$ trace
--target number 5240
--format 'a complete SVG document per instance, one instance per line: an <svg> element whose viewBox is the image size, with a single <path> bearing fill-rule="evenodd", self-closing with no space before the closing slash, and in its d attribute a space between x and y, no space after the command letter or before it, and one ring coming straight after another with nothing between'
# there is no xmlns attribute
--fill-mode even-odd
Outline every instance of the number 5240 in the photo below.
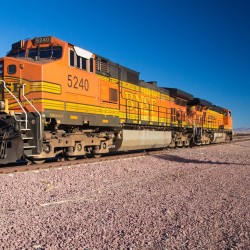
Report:
<svg viewBox="0 0 250 250"><path fill-rule="evenodd" d="M89 83L88 79L84 79L82 78L80 79L76 76L68 75L68 87L71 87L77 89L81 89L87 91L89 90Z"/></svg>

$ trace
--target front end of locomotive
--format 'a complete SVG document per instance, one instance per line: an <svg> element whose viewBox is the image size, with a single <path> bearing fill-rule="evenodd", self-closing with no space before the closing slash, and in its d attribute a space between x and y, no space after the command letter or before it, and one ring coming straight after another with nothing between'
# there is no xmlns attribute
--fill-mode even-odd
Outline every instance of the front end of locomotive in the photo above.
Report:
<svg viewBox="0 0 250 250"><path fill-rule="evenodd" d="M32 83L37 86L36 79L41 80L41 63L36 56L38 52L37 47L36 40L22 40L13 44L6 57L0 58L0 164L7 164L27 159L33 155L41 152L42 144L42 121L41 114L37 109L37 107L33 100L42 96L42 91L34 91ZM50 42L50 36L44 40L39 40L40 43ZM27 56L28 51L31 54L32 58ZM40 85L36 88L41 89ZM42 51L43 53L47 53L47 51ZM31 77L35 77L35 80Z"/></svg>
<svg viewBox="0 0 250 250"><path fill-rule="evenodd" d="M9 104L8 99L5 98L4 92L8 90L4 77L4 58L1 58L0 61L0 164L6 164L17 161L21 159L23 155L23 142L20 131L18 129L16 120L13 114L9 109Z"/></svg>

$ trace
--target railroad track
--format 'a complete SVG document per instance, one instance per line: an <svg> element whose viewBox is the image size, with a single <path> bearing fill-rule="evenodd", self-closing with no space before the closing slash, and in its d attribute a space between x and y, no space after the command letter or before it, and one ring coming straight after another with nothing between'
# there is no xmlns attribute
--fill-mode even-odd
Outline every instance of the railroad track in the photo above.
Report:
<svg viewBox="0 0 250 250"><path fill-rule="evenodd" d="M250 140L250 134L237 134L233 136L233 141L245 141Z"/></svg>
<svg viewBox="0 0 250 250"><path fill-rule="evenodd" d="M144 156L148 155L165 154L168 152L172 152L177 149L178 151L178 147L174 149L160 149L148 151L144 151L129 153L122 153L118 154L118 153L110 155L103 156L99 158L83 158L72 161L64 161L62 158L60 161L56 161L56 159L53 161L48 162L41 164L30 164L26 162L16 163L11 165L5 166L0 166L0 174L7 174L21 172L39 170L57 168L65 168L82 164L110 161L114 160L130 158ZM235 137L231 143L230 141L231 144L250 140L250 136L238 136L240 137ZM207 147L218 146L222 144L213 144L209 145L204 145L193 147L193 149L199 149L205 147Z"/></svg>
<svg viewBox="0 0 250 250"><path fill-rule="evenodd" d="M71 161L63 161L65 160L56 161L56 159L53 161L48 162L41 164L36 164L28 165L30 164L24 162L18 165L16 163L11 165L7 166L0 167L0 174L6 174L20 172L36 170L47 169L65 167L75 166L75 165L91 163L98 162L112 161L113 160L129 158L135 157L144 156L151 153L153 154L153 150L152 152L147 152L143 151L143 152L130 153L126 153L103 156L99 158L83 158ZM158 153L160 152L159 150Z"/></svg>

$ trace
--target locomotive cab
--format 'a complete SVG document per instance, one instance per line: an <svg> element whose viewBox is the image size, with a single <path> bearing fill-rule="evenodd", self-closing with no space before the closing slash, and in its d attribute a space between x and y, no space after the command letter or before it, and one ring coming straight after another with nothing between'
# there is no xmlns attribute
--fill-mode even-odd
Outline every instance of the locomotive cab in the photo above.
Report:
<svg viewBox="0 0 250 250"><path fill-rule="evenodd" d="M107 153L113 144L112 139L114 135L110 130L100 129L100 127L111 127L118 126L118 117L114 115L114 110L118 110L118 85L114 83L100 84L99 78L94 73L94 54L78 47L53 37L48 36L25 40L12 44L11 51L0 62L1 98L0 106L2 107L0 116L2 123L0 127L0 148L4 152L0 158L0 163L14 162L22 158L30 159L36 163L42 163L44 159L56 157L61 154L68 159L74 159L78 155ZM14 137L9 135L8 139L3 131L4 122L8 124L8 131L12 131L22 145L17 147L13 143ZM19 152L16 157L7 152L7 146L11 146L13 152ZM109 109L110 114L98 115L103 112ZM110 92L112 96L107 99L105 95L109 96ZM99 90L102 89L102 97Z"/></svg>

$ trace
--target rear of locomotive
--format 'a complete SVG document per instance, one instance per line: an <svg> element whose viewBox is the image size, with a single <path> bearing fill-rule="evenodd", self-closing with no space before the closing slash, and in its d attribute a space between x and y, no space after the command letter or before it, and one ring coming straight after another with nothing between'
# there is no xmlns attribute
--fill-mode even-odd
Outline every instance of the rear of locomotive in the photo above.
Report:
<svg viewBox="0 0 250 250"><path fill-rule="evenodd" d="M232 140L232 118L231 111L225 108L220 107L215 105L211 105L213 106L210 106L207 112L207 127L211 128L212 126L212 138L211 143L215 143L228 142Z"/></svg>
<svg viewBox="0 0 250 250"><path fill-rule="evenodd" d="M190 120L193 125L193 134L194 144L201 145L215 143L227 142L232 140L232 118L231 113L229 110L214 105L210 102L199 98L195 98L188 102L188 116Z"/></svg>

